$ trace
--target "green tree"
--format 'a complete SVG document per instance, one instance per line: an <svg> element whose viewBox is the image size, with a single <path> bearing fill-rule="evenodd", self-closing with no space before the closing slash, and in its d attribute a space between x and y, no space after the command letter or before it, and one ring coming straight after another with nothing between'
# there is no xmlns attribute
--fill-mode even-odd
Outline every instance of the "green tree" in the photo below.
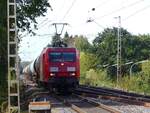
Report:
<svg viewBox="0 0 150 113"><path fill-rule="evenodd" d="M42 16L44 16L45 12L47 12L48 7L50 7L48 0L19 0L17 6L17 26L19 29L19 31L26 31L30 33L32 33L32 29L33 30L31 26L34 26L34 28L37 28L37 23L36 18ZM1 13L0 20L0 91L1 89L0 97L7 96L7 80L6 82L7 76L7 0L0 0L0 9ZM0 100L0 104L2 100L2 98L1 97Z"/></svg>
<svg viewBox="0 0 150 113"><path fill-rule="evenodd" d="M141 79L140 83L142 84L142 89L143 89L146 94L146 92L150 93L150 68L149 70L150 65L150 61L143 63L142 66Z"/></svg>
<svg viewBox="0 0 150 113"><path fill-rule="evenodd" d="M150 65L150 61L143 63L142 66L142 71L144 74L145 75L148 77L149 77L149 84L150 82L150 68L149 70Z"/></svg>
<svg viewBox="0 0 150 113"><path fill-rule="evenodd" d="M71 37L69 36L68 31L67 33L66 31L63 39L65 39L63 40L67 42L67 39Z"/></svg>
<svg viewBox="0 0 150 113"><path fill-rule="evenodd" d="M91 85L96 85L98 82L98 74L97 73L94 69L90 69L90 70L86 72L86 77L85 75L86 81L85 80L86 84Z"/></svg>
<svg viewBox="0 0 150 113"><path fill-rule="evenodd" d="M82 36L76 36L74 37L75 39L75 47L79 50L85 52L89 52L91 48L91 44L89 43L86 37Z"/></svg>
<svg viewBox="0 0 150 113"><path fill-rule="evenodd" d="M38 24L36 20L36 18L41 16L45 16L45 12L47 12L48 8L51 7L49 3L48 4L48 0L18 0L17 11L17 25L20 31L22 31L22 32L27 30L30 34L32 32L33 34L33 29L32 27L33 25L36 30L37 28L37 24Z"/></svg>
<svg viewBox="0 0 150 113"><path fill-rule="evenodd" d="M117 47L117 28L113 27L115 28L109 28L105 29L101 34L100 32L96 38L95 38L93 42L94 50L93 52L95 52L99 59L99 63L102 65L106 65L107 64L109 65L116 64ZM125 62L124 60L126 57L126 53L123 52L126 50L126 44L127 40L131 38L131 34L124 29L122 27L121 31L122 45L122 56L123 62Z"/></svg>
<svg viewBox="0 0 150 113"><path fill-rule="evenodd" d="M68 32L66 32L63 39L62 39L64 43L65 43L69 46L67 47L75 47L75 38L71 36L69 36Z"/></svg>
<svg viewBox="0 0 150 113"><path fill-rule="evenodd" d="M51 42L52 47L67 47L67 43L65 43L62 39L59 34L55 34L52 38L52 44Z"/></svg>
<svg viewBox="0 0 150 113"><path fill-rule="evenodd" d="M97 59L95 55L90 53L80 52L80 66L81 74L85 74L86 72L87 71L92 68L96 68L94 67L98 64L96 64Z"/></svg>
<svg viewBox="0 0 150 113"><path fill-rule="evenodd" d="M150 58L150 50L149 52L150 46L150 36L148 35L133 35L126 30L122 28L121 29L121 40L122 46L121 50L122 64L129 62L135 62L143 60L148 59ZM113 27L115 28L109 28L105 29L102 33L99 33L97 37L94 39L93 44L93 54L97 54L96 55L98 59L98 64L103 65L112 65L118 63L116 62L117 60L117 28ZM122 66L122 73L125 74L128 70L129 72L129 67L130 65L126 66ZM116 68L114 67L110 67L108 72L116 74ZM140 69L135 69L138 70Z"/></svg>
<svg viewBox="0 0 150 113"><path fill-rule="evenodd" d="M150 50L149 52L150 48L150 35L137 35L139 36L134 36L133 40L132 41L132 42L129 47L131 47L133 52L132 52L131 56L133 61L139 61L143 60L148 59L150 58Z"/></svg>

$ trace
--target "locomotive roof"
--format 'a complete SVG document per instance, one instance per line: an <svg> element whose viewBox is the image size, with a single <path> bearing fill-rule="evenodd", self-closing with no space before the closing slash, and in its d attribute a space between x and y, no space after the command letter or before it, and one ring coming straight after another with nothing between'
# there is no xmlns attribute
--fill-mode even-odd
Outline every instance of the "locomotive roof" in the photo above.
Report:
<svg viewBox="0 0 150 113"><path fill-rule="evenodd" d="M43 48L43 49L41 53L44 53L49 50L55 50L58 51L56 50L60 51L58 50L62 51L63 50L76 51L77 49L73 47L47 47Z"/></svg>
<svg viewBox="0 0 150 113"><path fill-rule="evenodd" d="M55 49L54 50L58 49L62 50L63 49L73 49L73 50L77 48L71 47L45 47L44 49L48 50L46 49L53 49L51 50Z"/></svg>

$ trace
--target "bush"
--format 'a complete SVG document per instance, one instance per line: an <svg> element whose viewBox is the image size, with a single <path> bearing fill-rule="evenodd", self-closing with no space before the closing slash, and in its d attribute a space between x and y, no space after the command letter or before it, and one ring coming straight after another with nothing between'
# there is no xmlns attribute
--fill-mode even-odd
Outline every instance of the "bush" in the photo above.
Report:
<svg viewBox="0 0 150 113"><path fill-rule="evenodd" d="M138 93L150 94L150 78L146 78L148 77L144 75L143 74L142 72L134 74L134 75L130 77L127 75L123 77L122 78L119 82L117 86L117 84L115 80L114 82L114 80L109 78L107 75L106 71L102 70L99 70L97 71L93 69L89 69L91 70L86 71L86 73L82 74L80 79L80 83L83 84L95 86L100 86L114 88L116 87L126 91L130 91Z"/></svg>
<svg viewBox="0 0 150 113"><path fill-rule="evenodd" d="M98 76L96 71L94 69L90 69L90 70L86 72L86 78L85 76L87 84L95 86L97 85Z"/></svg>
<svg viewBox="0 0 150 113"><path fill-rule="evenodd" d="M91 69L87 71L86 72L86 73L81 75L80 79L80 83L83 84L95 86L101 86L114 87L115 86L112 80L107 77L107 73L105 71L101 70L95 71L97 70Z"/></svg>

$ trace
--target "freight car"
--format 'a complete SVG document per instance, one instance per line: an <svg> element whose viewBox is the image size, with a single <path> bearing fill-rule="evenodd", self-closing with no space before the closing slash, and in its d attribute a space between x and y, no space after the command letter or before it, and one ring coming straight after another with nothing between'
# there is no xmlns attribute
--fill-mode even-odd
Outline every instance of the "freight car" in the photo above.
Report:
<svg viewBox="0 0 150 113"><path fill-rule="evenodd" d="M77 87L79 83L80 71L79 56L79 52L76 48L60 47L48 47L44 48L39 57L38 57L30 64L26 67L24 69L24 74L30 76L31 79L36 78L36 81L41 84L47 87L51 90L53 89L60 90L64 89L71 90Z"/></svg>

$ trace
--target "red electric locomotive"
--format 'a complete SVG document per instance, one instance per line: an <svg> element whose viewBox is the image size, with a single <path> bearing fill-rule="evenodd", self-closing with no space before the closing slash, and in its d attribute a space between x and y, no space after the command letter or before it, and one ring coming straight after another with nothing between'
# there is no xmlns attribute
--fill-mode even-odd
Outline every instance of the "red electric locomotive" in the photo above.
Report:
<svg viewBox="0 0 150 113"><path fill-rule="evenodd" d="M28 73L31 77L35 76L36 80L43 84L44 84L50 88L60 89L64 88L71 89L77 87L79 83L80 72L79 57L79 52L76 48L60 47L45 47L38 58L27 67L30 69L25 69L29 71L24 73Z"/></svg>

